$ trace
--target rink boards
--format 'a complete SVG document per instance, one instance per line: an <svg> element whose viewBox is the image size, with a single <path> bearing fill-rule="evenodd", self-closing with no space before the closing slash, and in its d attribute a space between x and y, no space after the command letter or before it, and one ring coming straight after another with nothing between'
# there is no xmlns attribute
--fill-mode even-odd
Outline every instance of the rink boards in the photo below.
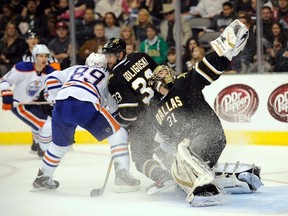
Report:
<svg viewBox="0 0 288 216"><path fill-rule="evenodd" d="M223 125L227 139L228 144L246 144L275 145L288 145L288 73L280 74L259 74L244 75L240 74L230 75L223 75L216 81L204 89L204 94L207 101L219 116ZM0 144L31 144L32 138L30 128L23 123L9 111L4 111L0 110ZM100 143L87 132L78 127L75 136L76 143ZM101 144L108 143L105 139Z"/></svg>

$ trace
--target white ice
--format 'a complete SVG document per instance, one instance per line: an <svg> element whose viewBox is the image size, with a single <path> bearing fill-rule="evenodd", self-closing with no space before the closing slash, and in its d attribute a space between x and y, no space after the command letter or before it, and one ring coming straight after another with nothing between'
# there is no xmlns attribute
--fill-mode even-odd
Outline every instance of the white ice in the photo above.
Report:
<svg viewBox="0 0 288 216"><path fill-rule="evenodd" d="M173 189L150 197L145 194L145 189L152 182L136 171L133 162L131 166L132 173L141 180L141 190L133 193L118 194L114 192L114 172L112 171L105 191L102 196L93 198L89 196L91 188L100 188L103 184L110 158L109 145L83 145L75 144L72 151L66 154L56 171L54 176L60 183L60 187L55 191L49 191L31 192L33 182L42 161L35 155L29 154L29 145L0 146L0 216L7 216L98 216L203 216L216 216L277 215L288 215L288 147L232 145L228 145L220 159L220 162L231 162L254 163L262 168L261 172L262 180L265 185L254 194L226 195L224 204L220 206L196 208L191 207L185 200L185 194L178 189Z"/></svg>

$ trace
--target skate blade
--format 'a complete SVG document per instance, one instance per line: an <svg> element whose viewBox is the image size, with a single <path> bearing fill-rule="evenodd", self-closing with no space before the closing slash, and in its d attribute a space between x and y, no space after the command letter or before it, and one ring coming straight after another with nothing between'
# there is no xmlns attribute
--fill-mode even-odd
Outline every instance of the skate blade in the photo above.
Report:
<svg viewBox="0 0 288 216"><path fill-rule="evenodd" d="M54 189L42 188L36 188L32 187L29 192L35 193L40 192L40 193L43 192L47 192L45 193L50 192L54 192L58 189Z"/></svg>
<svg viewBox="0 0 288 216"><path fill-rule="evenodd" d="M118 193L125 193L134 192L140 190L140 186L138 185L133 186L123 185L116 185L116 187L115 192Z"/></svg>

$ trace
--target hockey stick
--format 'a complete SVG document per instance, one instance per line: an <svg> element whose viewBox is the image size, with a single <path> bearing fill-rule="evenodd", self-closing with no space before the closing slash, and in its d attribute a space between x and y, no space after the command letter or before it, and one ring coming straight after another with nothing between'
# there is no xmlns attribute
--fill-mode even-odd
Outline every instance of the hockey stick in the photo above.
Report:
<svg viewBox="0 0 288 216"><path fill-rule="evenodd" d="M54 103L55 102L41 101L33 101L31 102L13 102L13 106L15 107L21 105L53 105Z"/></svg>
<svg viewBox="0 0 288 216"><path fill-rule="evenodd" d="M104 185L100 188L96 189L92 189L90 192L90 196L92 197L99 196L103 194L107 184L108 180L112 167L113 163L113 159L111 158L108 168L105 179Z"/></svg>

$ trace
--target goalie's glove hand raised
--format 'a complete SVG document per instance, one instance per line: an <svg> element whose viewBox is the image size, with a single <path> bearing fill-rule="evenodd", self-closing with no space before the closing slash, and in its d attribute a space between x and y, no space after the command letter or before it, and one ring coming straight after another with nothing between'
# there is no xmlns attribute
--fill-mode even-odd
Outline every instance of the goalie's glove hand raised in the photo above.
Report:
<svg viewBox="0 0 288 216"><path fill-rule="evenodd" d="M1 92L2 100L2 110L12 110L13 106L13 92L10 90L4 90Z"/></svg>

